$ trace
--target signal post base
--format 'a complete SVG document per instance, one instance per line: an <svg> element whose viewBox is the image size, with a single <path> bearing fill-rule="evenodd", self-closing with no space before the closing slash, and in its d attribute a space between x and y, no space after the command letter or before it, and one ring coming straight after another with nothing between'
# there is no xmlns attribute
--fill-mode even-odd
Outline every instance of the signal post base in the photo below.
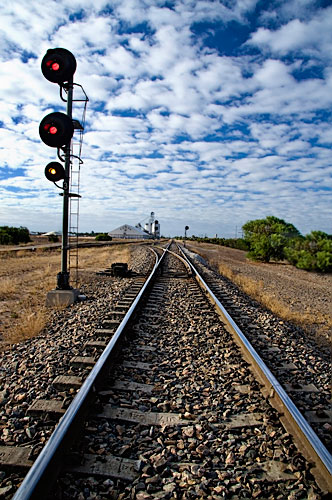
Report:
<svg viewBox="0 0 332 500"><path fill-rule="evenodd" d="M48 292L46 298L46 307L66 307L72 304L77 301L80 294L79 289L73 289L65 290L55 289Z"/></svg>

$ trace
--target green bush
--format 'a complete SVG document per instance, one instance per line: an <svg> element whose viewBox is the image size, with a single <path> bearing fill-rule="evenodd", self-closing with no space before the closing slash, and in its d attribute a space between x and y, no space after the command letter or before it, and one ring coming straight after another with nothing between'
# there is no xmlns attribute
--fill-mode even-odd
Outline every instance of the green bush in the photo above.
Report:
<svg viewBox="0 0 332 500"><path fill-rule="evenodd" d="M313 255L308 252L304 250L300 250L298 253L296 265L297 268L305 270L312 271L315 269L315 259Z"/></svg>
<svg viewBox="0 0 332 500"><path fill-rule="evenodd" d="M249 221L242 227L245 236L245 240L249 246L249 250L248 257L254 260L268 262L272 259L277 260L281 260L285 258L284 250L289 240L300 235L299 231L293 225L273 216L269 216L264 219L260 219Z"/></svg>
<svg viewBox="0 0 332 500"><path fill-rule="evenodd" d="M59 238L58 235L52 234L48 236L48 241L52 243L56 243L59 242Z"/></svg>
<svg viewBox="0 0 332 500"><path fill-rule="evenodd" d="M27 243L31 241L29 231L26 227L18 227L20 228L14 227L2 226L0 229L0 244L7 245L16 245L20 243Z"/></svg>
<svg viewBox="0 0 332 500"><path fill-rule="evenodd" d="M317 252L316 259L316 265L317 269L321 272L332 272L332 251L319 251L321 252Z"/></svg>
<svg viewBox="0 0 332 500"><path fill-rule="evenodd" d="M106 233L101 233L99 234L95 237L96 242L97 241L111 241L112 239L113 238Z"/></svg>
<svg viewBox="0 0 332 500"><path fill-rule="evenodd" d="M245 239L237 238L203 238L193 235L189 240L225 246L248 251L247 256L252 259L264 262L268 262L272 259L278 261L287 259L289 263L300 269L309 271L328 272L332 272L332 235L319 231L313 231L304 237L300 233L293 225L273 216L269 216L264 219L259 219L247 222L243 227ZM184 238L179 236L178 239Z"/></svg>
<svg viewBox="0 0 332 500"><path fill-rule="evenodd" d="M290 263L298 268L310 271L327 272L332 272L332 236L320 231L313 231L305 237L295 239L290 241L289 245L285 250L285 256Z"/></svg>

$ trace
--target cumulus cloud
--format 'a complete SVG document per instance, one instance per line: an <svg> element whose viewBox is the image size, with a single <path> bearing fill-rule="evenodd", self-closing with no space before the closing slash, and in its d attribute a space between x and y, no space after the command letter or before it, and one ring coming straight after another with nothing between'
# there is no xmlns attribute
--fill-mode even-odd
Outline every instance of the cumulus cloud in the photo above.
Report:
<svg viewBox="0 0 332 500"><path fill-rule="evenodd" d="M332 39L331 25L332 17L332 7L321 9L308 20L302 20L297 18L291 20L277 29L271 30L264 27L259 27L257 31L251 35L249 43L259 47L264 50L269 50L273 53L283 55L298 51L305 55L321 59L331 59Z"/></svg>
<svg viewBox="0 0 332 500"><path fill-rule="evenodd" d="M0 111L0 189L2 200L0 224L26 224L32 229L59 229L61 221L61 201L56 190L43 176L44 165L56 158L56 151L40 142L38 131L39 122L44 115L54 110L65 110L65 104L60 101L58 86L44 80L39 69L41 60L48 47L64 46L74 53L78 64L74 80L83 85L90 99L85 130L81 174L81 230L107 230L122 223L135 223L154 210L162 224L164 234L181 233L186 223L195 234L234 235L234 228L250 219L273 214L289 220L305 232L315 228L330 231L327 219L321 216L328 213L331 170L330 152L332 137L328 110L332 103L331 24L332 8L317 8L316 2L292 0L286 3L274 2L265 7L255 0L214 1L176 0L172 2L145 0L50 0L41 10L39 0L31 0L28 4L17 0L0 6L1 26L0 56L3 70L0 85L2 104ZM237 44L237 29L244 28L249 34L241 46ZM74 103L74 118L81 119L82 103ZM234 29L234 37L229 38L229 26ZM251 26L254 11L258 24ZM226 41L228 47L227 56L222 48ZM52 209L52 217L45 208Z"/></svg>

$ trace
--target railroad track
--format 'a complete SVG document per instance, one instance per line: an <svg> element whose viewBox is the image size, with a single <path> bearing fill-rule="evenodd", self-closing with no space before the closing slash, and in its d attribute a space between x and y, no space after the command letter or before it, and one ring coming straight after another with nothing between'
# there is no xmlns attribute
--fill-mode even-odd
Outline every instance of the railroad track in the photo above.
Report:
<svg viewBox="0 0 332 500"><path fill-rule="evenodd" d="M282 321L250 299L244 294L231 282L203 264L201 258L184 248L186 255L194 263L200 274L215 296L224 306L254 348L291 397L297 407L301 411L330 453L332 452L332 442L331 425L332 419L330 378L331 374L331 365L330 352L318 346L301 329Z"/></svg>
<svg viewBox="0 0 332 500"><path fill-rule="evenodd" d="M66 414L61 396L45 403L44 411L49 415L63 415L61 421L16 494L14 499L45 498L50 483L59 472L59 476L49 498L309 498L323 498L329 488L328 477L316 463L317 481L312 477L313 467L298 451L290 434L281 425L278 413L269 403L240 349L234 341L229 327L212 306L187 267L178 258L167 252L163 259L162 270L156 268L157 277L145 283L143 279L136 280L121 301L102 320L95 332L95 338L87 343L85 356L76 360L76 371L57 380L59 395L69 383L74 392L80 383L78 379L85 367L95 365ZM140 301L145 304L138 315L135 310ZM79 426L76 422L77 415L86 422ZM101 354L96 363L98 349ZM148 296L142 291L145 286Z"/></svg>

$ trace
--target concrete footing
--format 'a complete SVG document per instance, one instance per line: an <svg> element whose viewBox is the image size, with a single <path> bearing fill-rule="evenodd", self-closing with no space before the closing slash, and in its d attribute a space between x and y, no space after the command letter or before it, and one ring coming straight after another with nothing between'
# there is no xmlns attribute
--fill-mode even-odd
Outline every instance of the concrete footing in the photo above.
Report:
<svg viewBox="0 0 332 500"><path fill-rule="evenodd" d="M62 290L55 289L48 292L46 298L46 306L50 307L54 307L59 306L65 307L72 304L78 300L79 293L80 293L78 289Z"/></svg>

